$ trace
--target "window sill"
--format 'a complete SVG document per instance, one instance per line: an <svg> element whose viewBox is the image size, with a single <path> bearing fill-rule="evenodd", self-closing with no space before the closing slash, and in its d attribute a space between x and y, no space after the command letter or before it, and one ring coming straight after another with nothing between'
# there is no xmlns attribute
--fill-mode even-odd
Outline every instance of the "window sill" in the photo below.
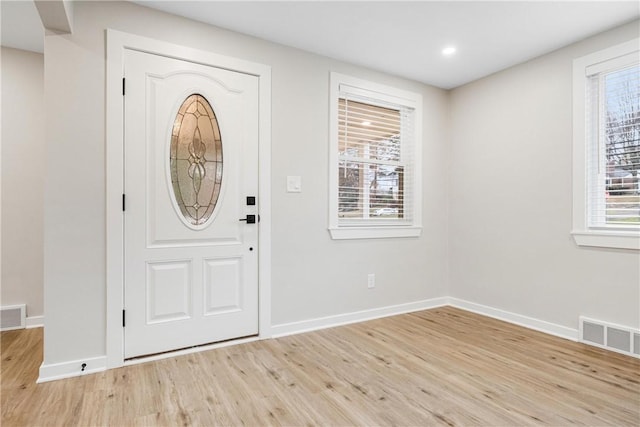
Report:
<svg viewBox="0 0 640 427"><path fill-rule="evenodd" d="M336 240L353 239L368 239L391 238L418 237L421 235L422 227L412 226L406 226L402 227L394 226L383 227L385 226L367 227L360 226L358 227L350 227L328 228L332 239Z"/></svg>
<svg viewBox="0 0 640 427"><path fill-rule="evenodd" d="M571 233L577 245L582 246L610 248L640 250L640 231L621 231L599 230L581 230L579 231L572 231Z"/></svg>

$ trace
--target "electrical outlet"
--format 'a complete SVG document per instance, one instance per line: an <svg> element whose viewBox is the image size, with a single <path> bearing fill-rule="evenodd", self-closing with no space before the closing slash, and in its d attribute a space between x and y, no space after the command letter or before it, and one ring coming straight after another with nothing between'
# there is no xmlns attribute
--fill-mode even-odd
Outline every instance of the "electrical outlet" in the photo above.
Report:
<svg viewBox="0 0 640 427"><path fill-rule="evenodd" d="M367 285L368 283L368 288L370 289L375 287L375 274L368 274L368 280Z"/></svg>

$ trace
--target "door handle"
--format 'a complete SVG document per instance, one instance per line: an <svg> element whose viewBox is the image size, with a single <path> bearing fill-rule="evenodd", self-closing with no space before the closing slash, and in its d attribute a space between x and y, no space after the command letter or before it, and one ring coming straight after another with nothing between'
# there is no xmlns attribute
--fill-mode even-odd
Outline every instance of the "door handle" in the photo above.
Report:
<svg viewBox="0 0 640 427"><path fill-rule="evenodd" d="M252 224L256 223L256 215L250 214L249 214L244 218L239 219L239 221L246 221L247 223L248 224Z"/></svg>

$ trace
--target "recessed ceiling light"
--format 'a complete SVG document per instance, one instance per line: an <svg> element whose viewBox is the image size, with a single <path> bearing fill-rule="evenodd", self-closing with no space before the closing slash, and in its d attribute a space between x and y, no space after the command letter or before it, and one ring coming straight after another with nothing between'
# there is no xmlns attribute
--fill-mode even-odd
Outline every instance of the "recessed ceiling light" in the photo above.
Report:
<svg viewBox="0 0 640 427"><path fill-rule="evenodd" d="M451 56L456 53L456 48L452 46L448 46L450 47L446 47L442 50L442 54L445 56Z"/></svg>
<svg viewBox="0 0 640 427"><path fill-rule="evenodd" d="M371 122L369 121L363 121L360 123L364 126L370 126L371 124Z"/></svg>

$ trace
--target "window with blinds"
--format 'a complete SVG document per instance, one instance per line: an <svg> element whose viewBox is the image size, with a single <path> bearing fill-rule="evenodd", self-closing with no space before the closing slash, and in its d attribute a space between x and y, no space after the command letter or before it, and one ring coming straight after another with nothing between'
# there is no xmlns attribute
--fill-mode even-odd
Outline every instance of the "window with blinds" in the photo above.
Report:
<svg viewBox="0 0 640 427"><path fill-rule="evenodd" d="M588 184L587 188L588 220L589 227L594 228L600 227L621 229L640 226L640 65L628 62L638 60L631 55L587 68L586 129L588 155L587 170Z"/></svg>
<svg viewBox="0 0 640 427"><path fill-rule="evenodd" d="M329 229L333 239L396 237L419 236L421 228L420 153L422 95L381 85L336 73L331 73L330 218Z"/></svg>
<svg viewBox="0 0 640 427"><path fill-rule="evenodd" d="M382 105L374 100L342 93L339 99L338 109L338 215L340 222L354 224L365 222L396 222L400 220L411 221L412 167L412 124L413 110L399 105Z"/></svg>
<svg viewBox="0 0 640 427"><path fill-rule="evenodd" d="M577 245L583 246L632 250L640 250L640 67L640 39L636 38L588 54L573 60L573 138L572 227L571 234Z"/></svg>

